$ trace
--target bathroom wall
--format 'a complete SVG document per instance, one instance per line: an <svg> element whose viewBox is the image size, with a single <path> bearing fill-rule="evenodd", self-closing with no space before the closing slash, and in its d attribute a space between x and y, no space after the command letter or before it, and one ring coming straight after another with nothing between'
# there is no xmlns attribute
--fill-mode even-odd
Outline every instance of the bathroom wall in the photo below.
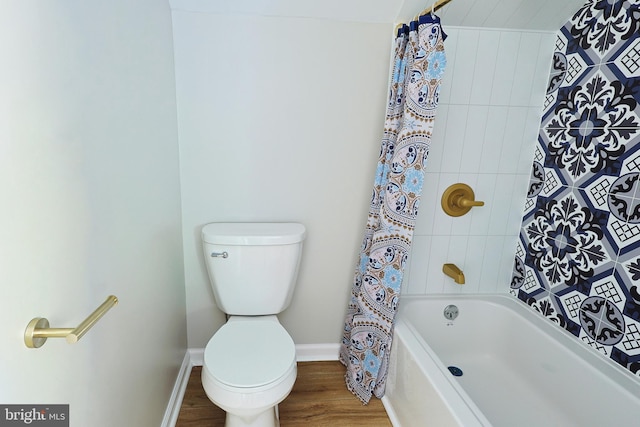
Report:
<svg viewBox="0 0 640 427"><path fill-rule="evenodd" d="M174 9L173 16L180 148L183 236L189 342L189 347L202 348L224 320L223 314L216 308L201 249L200 230L205 223L220 221L299 221L308 229L297 287L291 306L279 318L298 344L338 343L365 221L385 111L392 24L287 16L266 16L240 11L202 12Z"/></svg>
<svg viewBox="0 0 640 427"><path fill-rule="evenodd" d="M96 2L5 0L0 18L0 172L0 266L2 295L0 299L0 404L70 404L71 426L159 426L186 349L186 332L180 210L178 150L170 11L168 5L154 0ZM48 317L52 327L75 327L111 294L121 299L77 344L70 345L63 339L50 339L39 349L27 349L22 338L28 322L35 317Z"/></svg>
<svg viewBox="0 0 640 427"><path fill-rule="evenodd" d="M338 343L373 180L385 108L392 26L388 23L360 22L331 16L322 19L297 17L290 9L287 16L259 16L246 10L217 10L217 5L177 0L172 3L181 155L181 174L189 347L202 348L225 318L215 306L201 251L200 230L209 221L302 221L309 229L298 285L291 307L280 316L297 344ZM404 292L412 294L439 292L507 292L520 221L554 41L552 32L447 27L446 22L448 64L428 167L424 196ZM439 209L439 198L447 185L460 181L470 184L487 205L462 218L451 219ZM461 288L440 272L444 262L457 262L467 275L467 284Z"/></svg>
<svg viewBox="0 0 640 427"><path fill-rule="evenodd" d="M640 278L640 220L638 216L640 163L640 5L638 1L589 2L567 22L557 34L554 55L534 157L511 283L511 293L597 351L636 374L640 371L640 294L637 289Z"/></svg>
<svg viewBox="0 0 640 427"><path fill-rule="evenodd" d="M412 249L403 284L402 294L466 293L506 293L513 268L513 253L520 226L522 206L525 200L534 146L539 125L546 82L553 49L554 34L549 32L504 30L477 28L447 27L443 27L449 36L446 41L447 67L443 80L442 97L435 123L420 209L417 220ZM440 198L448 186L457 182L464 182L473 188L477 199L485 202L485 206L474 208L463 217L450 217L442 211ZM449 262L457 264L465 273L467 284L460 286L442 273L442 265Z"/></svg>

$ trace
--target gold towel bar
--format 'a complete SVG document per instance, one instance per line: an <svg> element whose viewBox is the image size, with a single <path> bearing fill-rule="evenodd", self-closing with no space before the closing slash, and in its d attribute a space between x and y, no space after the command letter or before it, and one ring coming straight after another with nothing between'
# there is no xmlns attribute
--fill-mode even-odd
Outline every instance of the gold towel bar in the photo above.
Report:
<svg viewBox="0 0 640 427"><path fill-rule="evenodd" d="M24 339L25 345L29 348L39 348L46 342L47 338L66 338L68 343L75 343L110 309L118 303L118 299L115 295L110 295L103 304L102 304L82 322L75 328L49 328L49 321L45 318L36 317L29 322L24 334Z"/></svg>

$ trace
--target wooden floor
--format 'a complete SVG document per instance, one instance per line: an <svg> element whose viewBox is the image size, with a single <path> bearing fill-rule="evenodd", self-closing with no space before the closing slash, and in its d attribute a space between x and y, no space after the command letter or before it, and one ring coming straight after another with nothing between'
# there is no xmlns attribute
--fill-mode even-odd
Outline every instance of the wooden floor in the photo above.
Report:
<svg viewBox="0 0 640 427"><path fill-rule="evenodd" d="M358 398L348 391L344 382L345 367L336 361L327 362L299 362L296 382L291 393L279 406L281 427L296 427L301 426L310 427L321 426L344 427L392 427L380 399L373 397L368 405L362 405ZM201 367L193 367L180 411L176 427L224 427L225 413L210 401L202 388L201 379Z"/></svg>

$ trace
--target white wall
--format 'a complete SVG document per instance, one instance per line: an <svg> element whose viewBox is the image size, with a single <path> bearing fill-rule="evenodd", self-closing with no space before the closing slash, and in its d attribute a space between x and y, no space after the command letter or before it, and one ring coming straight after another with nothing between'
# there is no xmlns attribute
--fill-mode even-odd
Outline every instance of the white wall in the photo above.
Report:
<svg viewBox="0 0 640 427"><path fill-rule="evenodd" d="M383 120L389 62L391 24L352 22L343 20L203 14L174 11L175 52L179 108L181 174L179 174L170 13L163 1L47 2L6 1L0 21L0 46L4 66L0 68L0 194L4 206L0 213L0 271L3 279L0 319L7 333L0 337L0 403L70 403L74 425L158 425L185 349L185 287L189 346L202 347L224 318L214 305L200 250L199 231L209 221L244 220L301 221L309 228L297 293L291 307L280 318L298 343L338 342L367 208ZM447 28L448 80L436 128L423 206L405 292L498 291L493 275L506 279L512 263L511 224L517 227L529 171L522 169L531 155L525 135L534 133L551 51L551 34L501 31ZM121 302L76 345L53 339L38 350L24 348L23 330L31 317L46 316L54 327L74 326L110 294L118 295ZM446 184L460 180L471 183L488 205L457 221L443 216L437 207ZM468 285L460 289L444 281L438 256L446 253L446 260L459 263L466 270ZM180 215L180 181L183 195L182 225ZM434 257L432 265L419 261Z"/></svg>
<svg viewBox="0 0 640 427"><path fill-rule="evenodd" d="M43 1L5 1L0 19L0 162L0 225L0 272L2 291L0 302L0 403L70 404L72 426L159 426L186 347L177 136L170 12L168 5L154 0L101 2ZM26 349L22 332L33 317L48 317L52 327L74 327L111 294L118 296L121 302L76 344L70 345L62 339L50 339L41 349Z"/></svg>
<svg viewBox="0 0 640 427"><path fill-rule="evenodd" d="M287 17L202 13L173 10L181 155L183 212L189 347L202 347L225 319L214 304L201 252L199 233L204 223L216 221L302 221L309 229L298 287L292 306L280 318L298 344L339 342L344 311L368 205L385 106L391 31L390 25ZM554 39L554 33L446 27L448 64L427 172L425 190L403 292L409 294L456 292L507 292L515 246ZM462 218L447 217L440 208L440 197L448 185L465 181L487 205ZM461 288L440 271L444 262L455 262L466 272L467 284Z"/></svg>
<svg viewBox="0 0 640 427"><path fill-rule="evenodd" d="M225 319L215 306L201 251L200 230L205 223L219 221L297 221L305 224L308 230L297 288L291 306L279 318L298 344L339 342L358 249L364 227L384 118L392 25L289 17L196 13L173 10L183 210L184 253L189 339L189 347L202 348Z"/></svg>
<svg viewBox="0 0 640 427"><path fill-rule="evenodd" d="M434 128L434 135L409 264L403 285L403 294L464 293L508 293L514 258L514 254L528 183L534 146L537 138L544 94L553 51L555 33L465 28L450 28L444 27L449 36L445 43L447 66L443 81L442 98ZM474 208L465 216L454 218L444 214L440 204L441 197L447 186L457 182L467 183L475 190L476 199L486 202L484 207ZM465 272L466 284L462 287L442 273L442 264L452 262Z"/></svg>

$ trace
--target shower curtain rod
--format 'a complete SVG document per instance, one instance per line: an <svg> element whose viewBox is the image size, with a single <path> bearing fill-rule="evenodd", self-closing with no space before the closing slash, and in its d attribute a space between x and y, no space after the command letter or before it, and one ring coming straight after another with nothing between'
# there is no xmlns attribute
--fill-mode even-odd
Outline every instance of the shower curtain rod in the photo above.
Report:
<svg viewBox="0 0 640 427"><path fill-rule="evenodd" d="M424 15L428 13L434 12L438 10L446 5L453 0L437 0L431 7L424 9L421 13L417 15L415 19L416 19L420 16Z"/></svg>
<svg viewBox="0 0 640 427"><path fill-rule="evenodd" d="M436 11L448 4L448 3L452 1L453 0L438 0L430 7L425 9L413 18L415 19L413 20L417 20L419 17L428 13L431 13ZM396 31L404 24L400 23L395 27L394 34L398 32Z"/></svg>

